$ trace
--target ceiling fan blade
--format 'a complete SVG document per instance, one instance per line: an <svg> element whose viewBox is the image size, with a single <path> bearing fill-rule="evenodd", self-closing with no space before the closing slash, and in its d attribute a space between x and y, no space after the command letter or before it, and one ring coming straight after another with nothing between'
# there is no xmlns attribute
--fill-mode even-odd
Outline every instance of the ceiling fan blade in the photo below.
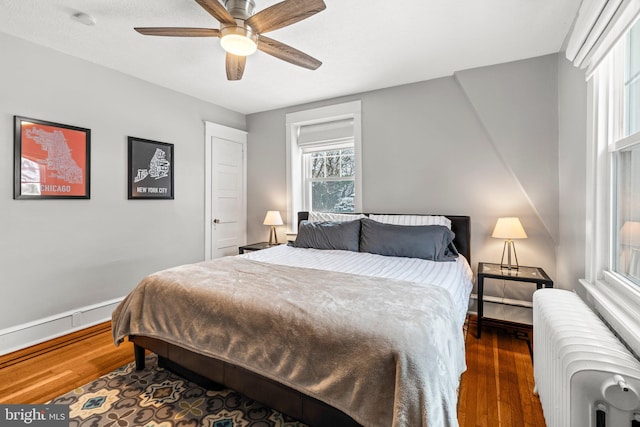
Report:
<svg viewBox="0 0 640 427"><path fill-rule="evenodd" d="M313 70L317 69L322 63L322 62L296 49L285 44L261 35L260 34L258 42L258 49L277 58L298 66Z"/></svg>
<svg viewBox="0 0 640 427"><path fill-rule="evenodd" d="M260 34L275 30L292 24L307 18L325 9L326 6L323 0L286 0L269 7L257 13L249 18L245 21L254 31Z"/></svg>
<svg viewBox="0 0 640 427"><path fill-rule="evenodd" d="M220 32L218 29L198 28L168 27L138 27L134 30L144 35L161 36L192 37L220 37Z"/></svg>
<svg viewBox="0 0 640 427"><path fill-rule="evenodd" d="M218 0L195 0L198 4L217 20L221 23L232 25L236 24L235 20L231 14L227 10Z"/></svg>
<svg viewBox="0 0 640 427"><path fill-rule="evenodd" d="M239 56L228 53L226 55L226 69L227 79L233 81L239 80L242 78L246 62L246 56Z"/></svg>

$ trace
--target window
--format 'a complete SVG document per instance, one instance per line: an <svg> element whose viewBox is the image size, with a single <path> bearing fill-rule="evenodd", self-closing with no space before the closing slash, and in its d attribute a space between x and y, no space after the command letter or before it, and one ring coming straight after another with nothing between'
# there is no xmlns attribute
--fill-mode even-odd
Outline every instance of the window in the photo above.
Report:
<svg viewBox="0 0 640 427"><path fill-rule="evenodd" d="M627 38L627 62L625 80L625 93L626 115L625 119L626 129L625 135L630 135L640 131L640 24L638 20L629 32Z"/></svg>
<svg viewBox="0 0 640 427"><path fill-rule="evenodd" d="M567 57L586 70L588 97L587 122L590 129L587 135L586 238L585 279L581 280L577 290L636 355L640 353L640 318L637 311L640 306L640 273L639 269L640 227L640 104L639 92L640 44L640 4L629 2L601 2L594 0L583 0L579 16L587 17L587 11L592 10L591 21L582 23L582 36L576 36L574 50L577 54L572 58L567 48Z"/></svg>
<svg viewBox="0 0 640 427"><path fill-rule="evenodd" d="M616 152L614 157L615 161L614 170L616 171L614 193L615 200L614 209L616 215L614 223L615 236L614 253L614 263L613 270L634 283L640 286L640 142L637 142L630 147Z"/></svg>
<svg viewBox="0 0 640 427"><path fill-rule="evenodd" d="M618 131L614 124L609 149L611 153L612 171L612 194L611 201L612 209L611 234L613 243L611 270L636 285L640 285L640 128L640 23L636 23L623 40L622 45L612 52L611 62L613 73L611 83L611 98L615 101L618 85L622 91L622 106L619 113L613 108L612 123L623 122L623 131ZM616 55L621 56L620 52L624 52L624 60ZM621 116L624 120L616 120Z"/></svg>
<svg viewBox="0 0 640 427"><path fill-rule="evenodd" d="M286 115L287 159L287 199L289 232L297 231L297 212L302 211L335 212L361 212L362 183L361 176L361 101L340 104L293 113Z"/></svg>
<svg viewBox="0 0 640 427"><path fill-rule="evenodd" d="M344 144L346 148L325 150L321 148L314 150L303 150L304 175L305 183L303 189L305 202L304 207L310 211L327 212L355 212L355 160L353 142Z"/></svg>

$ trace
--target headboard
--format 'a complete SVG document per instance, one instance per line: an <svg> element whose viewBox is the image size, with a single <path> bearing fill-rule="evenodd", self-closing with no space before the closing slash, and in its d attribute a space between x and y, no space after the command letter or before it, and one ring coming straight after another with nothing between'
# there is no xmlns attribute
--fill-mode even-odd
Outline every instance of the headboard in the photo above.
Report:
<svg viewBox="0 0 640 427"><path fill-rule="evenodd" d="M470 249L470 216L444 215L451 220L451 228L455 235L453 242L458 252L465 257L471 266ZM298 212L298 225L302 220L307 220L309 216L309 212L306 211ZM364 215L370 215L370 213L366 213Z"/></svg>

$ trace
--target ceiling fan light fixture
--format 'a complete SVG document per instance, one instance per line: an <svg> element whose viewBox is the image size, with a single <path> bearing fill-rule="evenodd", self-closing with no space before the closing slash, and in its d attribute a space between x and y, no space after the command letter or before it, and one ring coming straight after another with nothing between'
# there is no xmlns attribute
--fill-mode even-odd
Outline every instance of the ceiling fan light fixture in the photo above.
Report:
<svg viewBox="0 0 640 427"><path fill-rule="evenodd" d="M247 56L253 54L257 49L257 35L245 28L237 26L221 28L221 36L220 43L224 50L229 53L238 56Z"/></svg>

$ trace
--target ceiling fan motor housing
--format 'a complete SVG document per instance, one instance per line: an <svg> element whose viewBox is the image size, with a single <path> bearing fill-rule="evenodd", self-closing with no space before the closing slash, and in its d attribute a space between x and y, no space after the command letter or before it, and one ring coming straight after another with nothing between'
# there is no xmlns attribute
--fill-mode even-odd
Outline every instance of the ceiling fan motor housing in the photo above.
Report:
<svg viewBox="0 0 640 427"><path fill-rule="evenodd" d="M229 13L236 19L245 20L252 16L255 6L255 2L252 0L225 0L225 6Z"/></svg>

